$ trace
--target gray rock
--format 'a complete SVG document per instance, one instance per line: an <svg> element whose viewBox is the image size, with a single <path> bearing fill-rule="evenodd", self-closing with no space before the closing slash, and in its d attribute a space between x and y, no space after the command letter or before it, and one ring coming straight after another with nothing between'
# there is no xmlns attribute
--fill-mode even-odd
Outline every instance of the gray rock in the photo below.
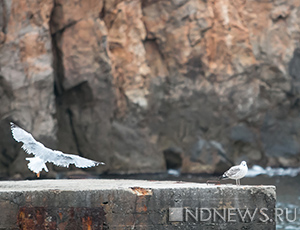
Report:
<svg viewBox="0 0 300 230"><path fill-rule="evenodd" d="M261 138L262 144L263 142L264 152L270 157L278 157L283 156L287 158L298 155L300 151L300 145L298 141L297 136L299 135L298 130L300 123L294 120L290 120L284 121L276 120L271 116L266 117L265 123L262 127Z"/></svg>
<svg viewBox="0 0 300 230"><path fill-rule="evenodd" d="M15 122L49 147L106 162L106 166L89 169L99 173L103 172L126 173L163 172L171 161L184 172L214 173L231 162L237 165L243 158L252 164L272 165L299 166L299 107L299 41L300 7L293 1L276 1L269 4L248 4L227 2L220 4L209 1L189 1L185 0L163 1L100 1L96 0L34 1L24 0L24 4L5 0L0 3L0 93L1 99L0 116L2 129L7 129L9 121ZM0 176L27 175L28 171L24 162L25 154L11 138L8 130L1 132L0 159ZM248 18L255 11L259 17ZM200 142L200 138L206 142L203 146ZM53 168L54 172L62 169Z"/></svg>
<svg viewBox="0 0 300 230"><path fill-rule="evenodd" d="M248 143L250 143L254 142L255 138L254 134L251 131L248 127L243 124L240 124L235 126L231 128L230 138L234 141L240 141Z"/></svg>

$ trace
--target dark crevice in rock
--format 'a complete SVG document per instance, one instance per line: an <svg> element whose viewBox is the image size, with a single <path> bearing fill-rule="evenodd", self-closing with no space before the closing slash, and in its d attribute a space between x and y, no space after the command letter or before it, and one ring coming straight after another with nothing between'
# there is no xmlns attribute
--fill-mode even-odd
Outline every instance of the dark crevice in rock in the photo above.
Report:
<svg viewBox="0 0 300 230"><path fill-rule="evenodd" d="M68 108L72 105L83 106L93 102L94 101L94 97L92 93L92 89L90 87L89 83L86 81L84 81L75 86L70 89L64 90L62 94L58 95L57 96L56 100L58 108L63 107Z"/></svg>
<svg viewBox="0 0 300 230"><path fill-rule="evenodd" d="M68 26L58 30L55 28L59 28L59 24L55 21L54 16L56 12L55 11L62 5L57 4L55 0L54 1L54 5L49 23L50 24L51 38L52 47L53 61L52 66L53 64L54 80L54 94L56 98L56 117L58 124L58 128L57 132L58 138L63 129L66 132L68 136L73 136L73 141L71 141L71 149L75 147L80 154L81 154L78 146L77 137L72 126L73 125L72 114L71 110L69 110L68 105L65 99L69 94L63 87L64 73L63 54L60 47L63 32ZM74 24L68 24L73 25Z"/></svg>
<svg viewBox="0 0 300 230"><path fill-rule="evenodd" d="M109 30L112 26L117 18L117 14L122 11L121 10L120 8L116 13L113 9L108 9L106 6L106 1L103 2L103 7L100 13L99 14L99 19L103 20L105 24L107 29ZM114 4L114 8L115 7L120 3L123 1L118 2L118 1Z"/></svg>
<svg viewBox="0 0 300 230"><path fill-rule="evenodd" d="M73 26L77 23L83 20L83 18L76 20L71 20L67 22L69 23L62 26L61 23L61 18L60 14L64 14L61 12L63 6L59 3L54 0L54 5L53 9L51 13L50 20L50 29L51 35L54 35L58 33L63 34L64 31L69 28Z"/></svg>
<svg viewBox="0 0 300 230"><path fill-rule="evenodd" d="M0 1L0 28L3 33L6 33L7 31L7 25L8 21L7 8L4 0Z"/></svg>
<svg viewBox="0 0 300 230"><path fill-rule="evenodd" d="M51 34L51 38L52 46L53 60L54 80L54 92L56 96L62 94L63 90L62 81L64 77L64 71L63 64L62 53L59 47L59 45L61 40L62 32L64 31L61 31ZM57 26L56 22L54 20L54 16L57 5L55 0L54 1L54 5L51 13L51 17L49 22L50 26L50 29L51 33L52 33L53 29Z"/></svg>
<svg viewBox="0 0 300 230"><path fill-rule="evenodd" d="M105 2L104 0L103 5L101 12L99 14L99 18L102 20L104 20L105 14L106 16L106 11L105 7L106 1Z"/></svg>
<svg viewBox="0 0 300 230"><path fill-rule="evenodd" d="M0 1L0 27L2 32L5 33L6 33L7 21L8 21L7 18L7 12L6 8L5 1L1 0L3 1Z"/></svg>
<svg viewBox="0 0 300 230"><path fill-rule="evenodd" d="M156 3L164 1L164 0L143 0L141 4L142 5L142 9L143 8L147 7L153 4L157 4ZM170 1L169 0L165 0L165 3L166 2Z"/></svg>
<svg viewBox="0 0 300 230"><path fill-rule="evenodd" d="M50 20L50 31L52 35L56 34L57 33L61 33L61 35L64 31L66 29L73 26L75 24L81 20L82 19L75 21L70 21L68 24L61 27L61 22L60 22L63 12L62 14L63 9L62 11L63 6L58 2L56 0L52 0L54 1L54 5L51 13Z"/></svg>
<svg viewBox="0 0 300 230"><path fill-rule="evenodd" d="M202 60L201 54L200 56L196 56L191 58L187 63L187 68L188 72L184 76L194 81L198 78L200 78L197 76L205 76L205 68L206 70L204 63L200 60Z"/></svg>
<svg viewBox="0 0 300 230"><path fill-rule="evenodd" d="M77 23L83 20L84 19L79 19L81 20L73 21L69 23L63 27L59 29L52 33L52 35L57 34L58 33L63 34L64 31L69 28L73 26Z"/></svg>
<svg viewBox="0 0 300 230"><path fill-rule="evenodd" d="M62 94L64 90L62 84L62 82L64 78L64 71L63 64L62 53L58 46L59 43L61 38L61 34L59 33L55 33L57 34L52 35L52 46L53 60L54 80L54 92L56 96L58 96Z"/></svg>
<svg viewBox="0 0 300 230"><path fill-rule="evenodd" d="M14 96L13 91L10 84L6 81L4 77L0 75L0 91L1 105L0 116L0 120L3 120L11 115L14 111L11 107L10 101L14 100ZM1 67L0 65L0 69L1 71Z"/></svg>
<svg viewBox="0 0 300 230"><path fill-rule="evenodd" d="M3 0L1 1L0 2L0 45L4 43L6 39L7 28L8 18L7 12L7 8L5 4L5 1Z"/></svg>
<svg viewBox="0 0 300 230"><path fill-rule="evenodd" d="M156 48L156 49L160 55L161 58L164 59L164 55L161 51L159 47L159 45L157 41L157 38L153 37L155 38L150 38L146 37L146 38L143 42L145 43L150 42L148 43L153 43ZM148 31L147 32L148 34Z"/></svg>
<svg viewBox="0 0 300 230"><path fill-rule="evenodd" d="M12 121L12 118L6 119L5 118L0 120L0 127L1 133L0 144L1 148L0 153L0 177L5 176L5 177L9 175L8 171L11 166L16 159L17 157L20 152L20 148L21 144L16 142L13 138L11 134L9 121ZM2 101L2 96L1 99Z"/></svg>
<svg viewBox="0 0 300 230"><path fill-rule="evenodd" d="M182 160L183 162L181 155L181 150L177 148L169 148L163 151L163 152L166 164L166 168L169 169L180 169L182 165Z"/></svg>
<svg viewBox="0 0 300 230"><path fill-rule="evenodd" d="M300 81L300 48L296 48L294 51L293 56L289 63L288 69L289 71L289 75L295 80Z"/></svg>
<svg viewBox="0 0 300 230"><path fill-rule="evenodd" d="M67 114L69 119L69 123L71 128L71 130L74 140L77 150L77 151L80 156L84 156L84 155L80 149L79 142L76 132L74 125L73 116L71 109L67 109Z"/></svg>

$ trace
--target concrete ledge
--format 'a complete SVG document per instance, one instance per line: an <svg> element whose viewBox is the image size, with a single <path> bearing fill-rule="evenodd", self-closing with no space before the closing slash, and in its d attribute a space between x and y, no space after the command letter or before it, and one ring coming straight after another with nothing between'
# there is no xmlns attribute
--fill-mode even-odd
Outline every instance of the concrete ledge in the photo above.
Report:
<svg viewBox="0 0 300 230"><path fill-rule="evenodd" d="M275 186L258 186L210 185L203 184L165 181L119 180L98 180L45 180L23 181L8 181L0 182L0 229L113 229L149 229L153 230L168 229L275 229L274 212L276 201ZM247 210L252 217L243 216Z"/></svg>

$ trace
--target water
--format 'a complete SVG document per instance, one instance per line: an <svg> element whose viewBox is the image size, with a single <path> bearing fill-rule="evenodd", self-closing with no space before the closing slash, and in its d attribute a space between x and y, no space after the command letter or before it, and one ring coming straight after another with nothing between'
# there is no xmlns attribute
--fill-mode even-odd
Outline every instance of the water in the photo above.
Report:
<svg viewBox="0 0 300 230"><path fill-rule="evenodd" d="M284 210L287 208L289 212L288 217L290 220L294 219L294 213L296 208L296 216L297 216L296 220L292 222L288 222L284 217L282 222L278 220L275 228L279 230L284 229L300 229L300 175L294 176L295 177L287 176L275 176L271 177L266 175L261 175L253 178L246 178L242 180L242 184L257 185L276 185L277 202L276 207Z"/></svg>

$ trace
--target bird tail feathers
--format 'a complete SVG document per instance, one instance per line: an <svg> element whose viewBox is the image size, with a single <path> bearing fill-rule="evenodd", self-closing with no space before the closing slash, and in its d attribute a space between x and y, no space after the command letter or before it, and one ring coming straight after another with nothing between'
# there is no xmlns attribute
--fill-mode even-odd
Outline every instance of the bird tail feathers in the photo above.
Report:
<svg viewBox="0 0 300 230"><path fill-rule="evenodd" d="M28 166L28 168L35 173L38 173L44 169L47 173L48 171L48 170L47 166L46 166L44 161L38 157L34 157L32 158L27 158L25 159L29 161Z"/></svg>

